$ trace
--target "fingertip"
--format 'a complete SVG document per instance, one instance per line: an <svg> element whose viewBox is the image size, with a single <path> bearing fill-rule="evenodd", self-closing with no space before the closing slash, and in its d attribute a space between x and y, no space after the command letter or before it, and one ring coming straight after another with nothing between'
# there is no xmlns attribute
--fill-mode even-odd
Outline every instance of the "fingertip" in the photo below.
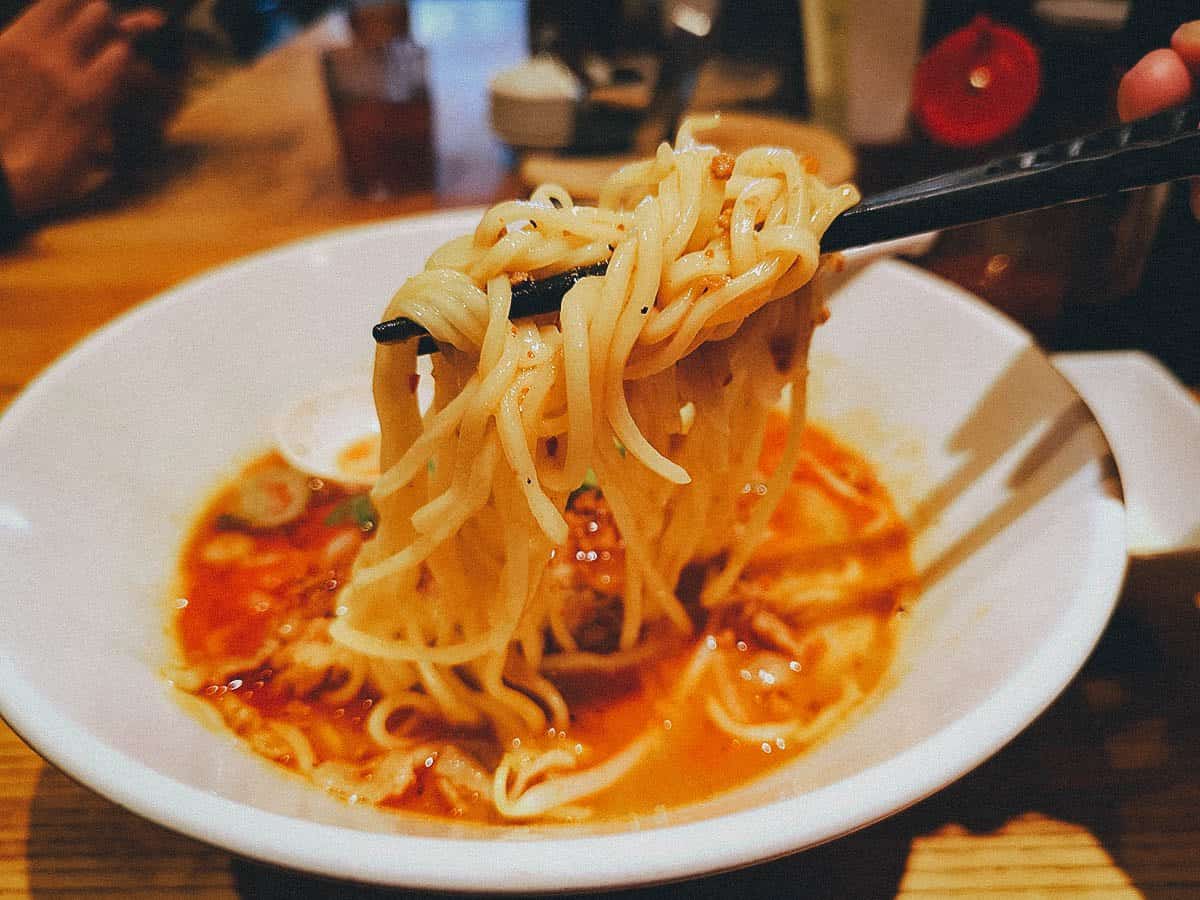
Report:
<svg viewBox="0 0 1200 900"><path fill-rule="evenodd" d="M123 33L134 36L159 29L167 23L167 15L159 9L148 7L146 8L138 9L122 15L118 19L118 26Z"/></svg>
<svg viewBox="0 0 1200 900"><path fill-rule="evenodd" d="M1125 74L1120 83L1117 98L1118 114L1123 121L1138 119L1185 102L1192 93L1192 79L1184 62L1178 53L1169 49L1161 49L1150 52Z"/></svg>
<svg viewBox="0 0 1200 900"><path fill-rule="evenodd" d="M1194 20L1180 25L1173 34L1170 43L1171 49L1177 53L1193 74L1200 73L1200 20Z"/></svg>
<svg viewBox="0 0 1200 900"><path fill-rule="evenodd" d="M118 39L109 42L88 65L84 72L84 81L90 94L97 99L106 99L115 95L132 56L132 49L128 40Z"/></svg>

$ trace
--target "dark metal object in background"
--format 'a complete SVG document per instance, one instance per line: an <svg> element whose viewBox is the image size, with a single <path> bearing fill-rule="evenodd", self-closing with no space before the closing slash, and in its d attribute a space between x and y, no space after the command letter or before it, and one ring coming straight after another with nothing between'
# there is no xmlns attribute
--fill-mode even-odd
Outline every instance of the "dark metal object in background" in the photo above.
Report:
<svg viewBox="0 0 1200 900"><path fill-rule="evenodd" d="M664 45L660 67L651 103L644 116L644 123L633 139L636 154L650 156L661 140L673 140L683 114L689 105L696 86L700 70L713 44L714 27L722 5L721 0L672 0L664 5Z"/></svg>

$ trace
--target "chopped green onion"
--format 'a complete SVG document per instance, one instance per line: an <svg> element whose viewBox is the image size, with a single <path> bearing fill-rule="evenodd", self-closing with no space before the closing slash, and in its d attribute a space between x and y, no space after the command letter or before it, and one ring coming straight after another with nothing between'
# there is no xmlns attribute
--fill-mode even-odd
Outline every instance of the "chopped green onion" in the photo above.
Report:
<svg viewBox="0 0 1200 900"><path fill-rule="evenodd" d="M590 490L599 490L598 478L593 470L589 468L586 473L583 482L575 489L570 494L568 500L568 507L581 494Z"/></svg>
<svg viewBox="0 0 1200 900"><path fill-rule="evenodd" d="M371 502L369 495L364 493L349 496L332 509L324 523L328 525L336 525L354 523L362 530L368 531L374 528L378 520L378 515Z"/></svg>

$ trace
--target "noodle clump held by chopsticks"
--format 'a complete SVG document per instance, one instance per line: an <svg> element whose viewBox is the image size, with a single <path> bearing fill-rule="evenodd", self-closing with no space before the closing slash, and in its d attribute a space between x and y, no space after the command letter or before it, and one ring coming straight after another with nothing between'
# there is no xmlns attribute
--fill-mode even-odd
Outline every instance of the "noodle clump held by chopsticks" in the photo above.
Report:
<svg viewBox="0 0 1200 900"><path fill-rule="evenodd" d="M387 729L389 717L408 707L461 727L489 730L508 751L492 772L491 799L502 817L527 818L579 810L571 805L617 780L653 747L649 732L597 765L581 769L576 754L530 738L569 726L569 705L549 675L613 671L695 631L694 613L675 591L686 566L705 567L697 609L720 608L761 538L801 452L808 342L825 309L813 281L820 265L819 238L832 220L858 199L854 188L825 186L791 150L756 147L733 158L699 142L685 129L674 148L664 143L653 159L626 167L606 183L597 208L576 206L564 189L543 185L526 201L504 202L487 211L475 232L446 244L395 295L384 317L405 316L423 325L441 348L433 363L434 398L423 414L417 404L416 342L378 347L373 387L382 434L381 476L370 495L380 518L375 538L363 546L327 634L358 685L368 679L383 693L368 726L401 750L410 745ZM581 646L572 624L574 597L555 576L555 551L566 543L568 497L593 476L624 542L623 588L613 646L603 653ZM583 279L565 295L560 313L510 322L511 284L609 259L606 275ZM757 469L767 416L787 396L791 414L782 458L747 517L738 513L739 497ZM684 671L678 692L699 676Z"/></svg>

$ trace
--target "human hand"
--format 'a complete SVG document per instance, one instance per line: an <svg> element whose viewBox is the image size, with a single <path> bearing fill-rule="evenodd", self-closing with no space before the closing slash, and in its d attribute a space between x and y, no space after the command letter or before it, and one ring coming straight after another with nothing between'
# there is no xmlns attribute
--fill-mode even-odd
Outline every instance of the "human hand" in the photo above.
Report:
<svg viewBox="0 0 1200 900"><path fill-rule="evenodd" d="M1123 121L1130 121L1184 103L1193 95L1200 81L1200 20L1184 23L1173 34L1170 47L1151 51L1125 74L1120 83L1117 98L1118 113ZM1191 204L1193 214L1200 218L1200 181L1192 181Z"/></svg>
<svg viewBox="0 0 1200 900"><path fill-rule="evenodd" d="M82 197L105 182L111 173L111 109L132 66L132 39L163 24L165 16L156 10L142 9L118 17L106 0L39 0L0 34L0 164L8 181L13 207L20 218L38 214Z"/></svg>

